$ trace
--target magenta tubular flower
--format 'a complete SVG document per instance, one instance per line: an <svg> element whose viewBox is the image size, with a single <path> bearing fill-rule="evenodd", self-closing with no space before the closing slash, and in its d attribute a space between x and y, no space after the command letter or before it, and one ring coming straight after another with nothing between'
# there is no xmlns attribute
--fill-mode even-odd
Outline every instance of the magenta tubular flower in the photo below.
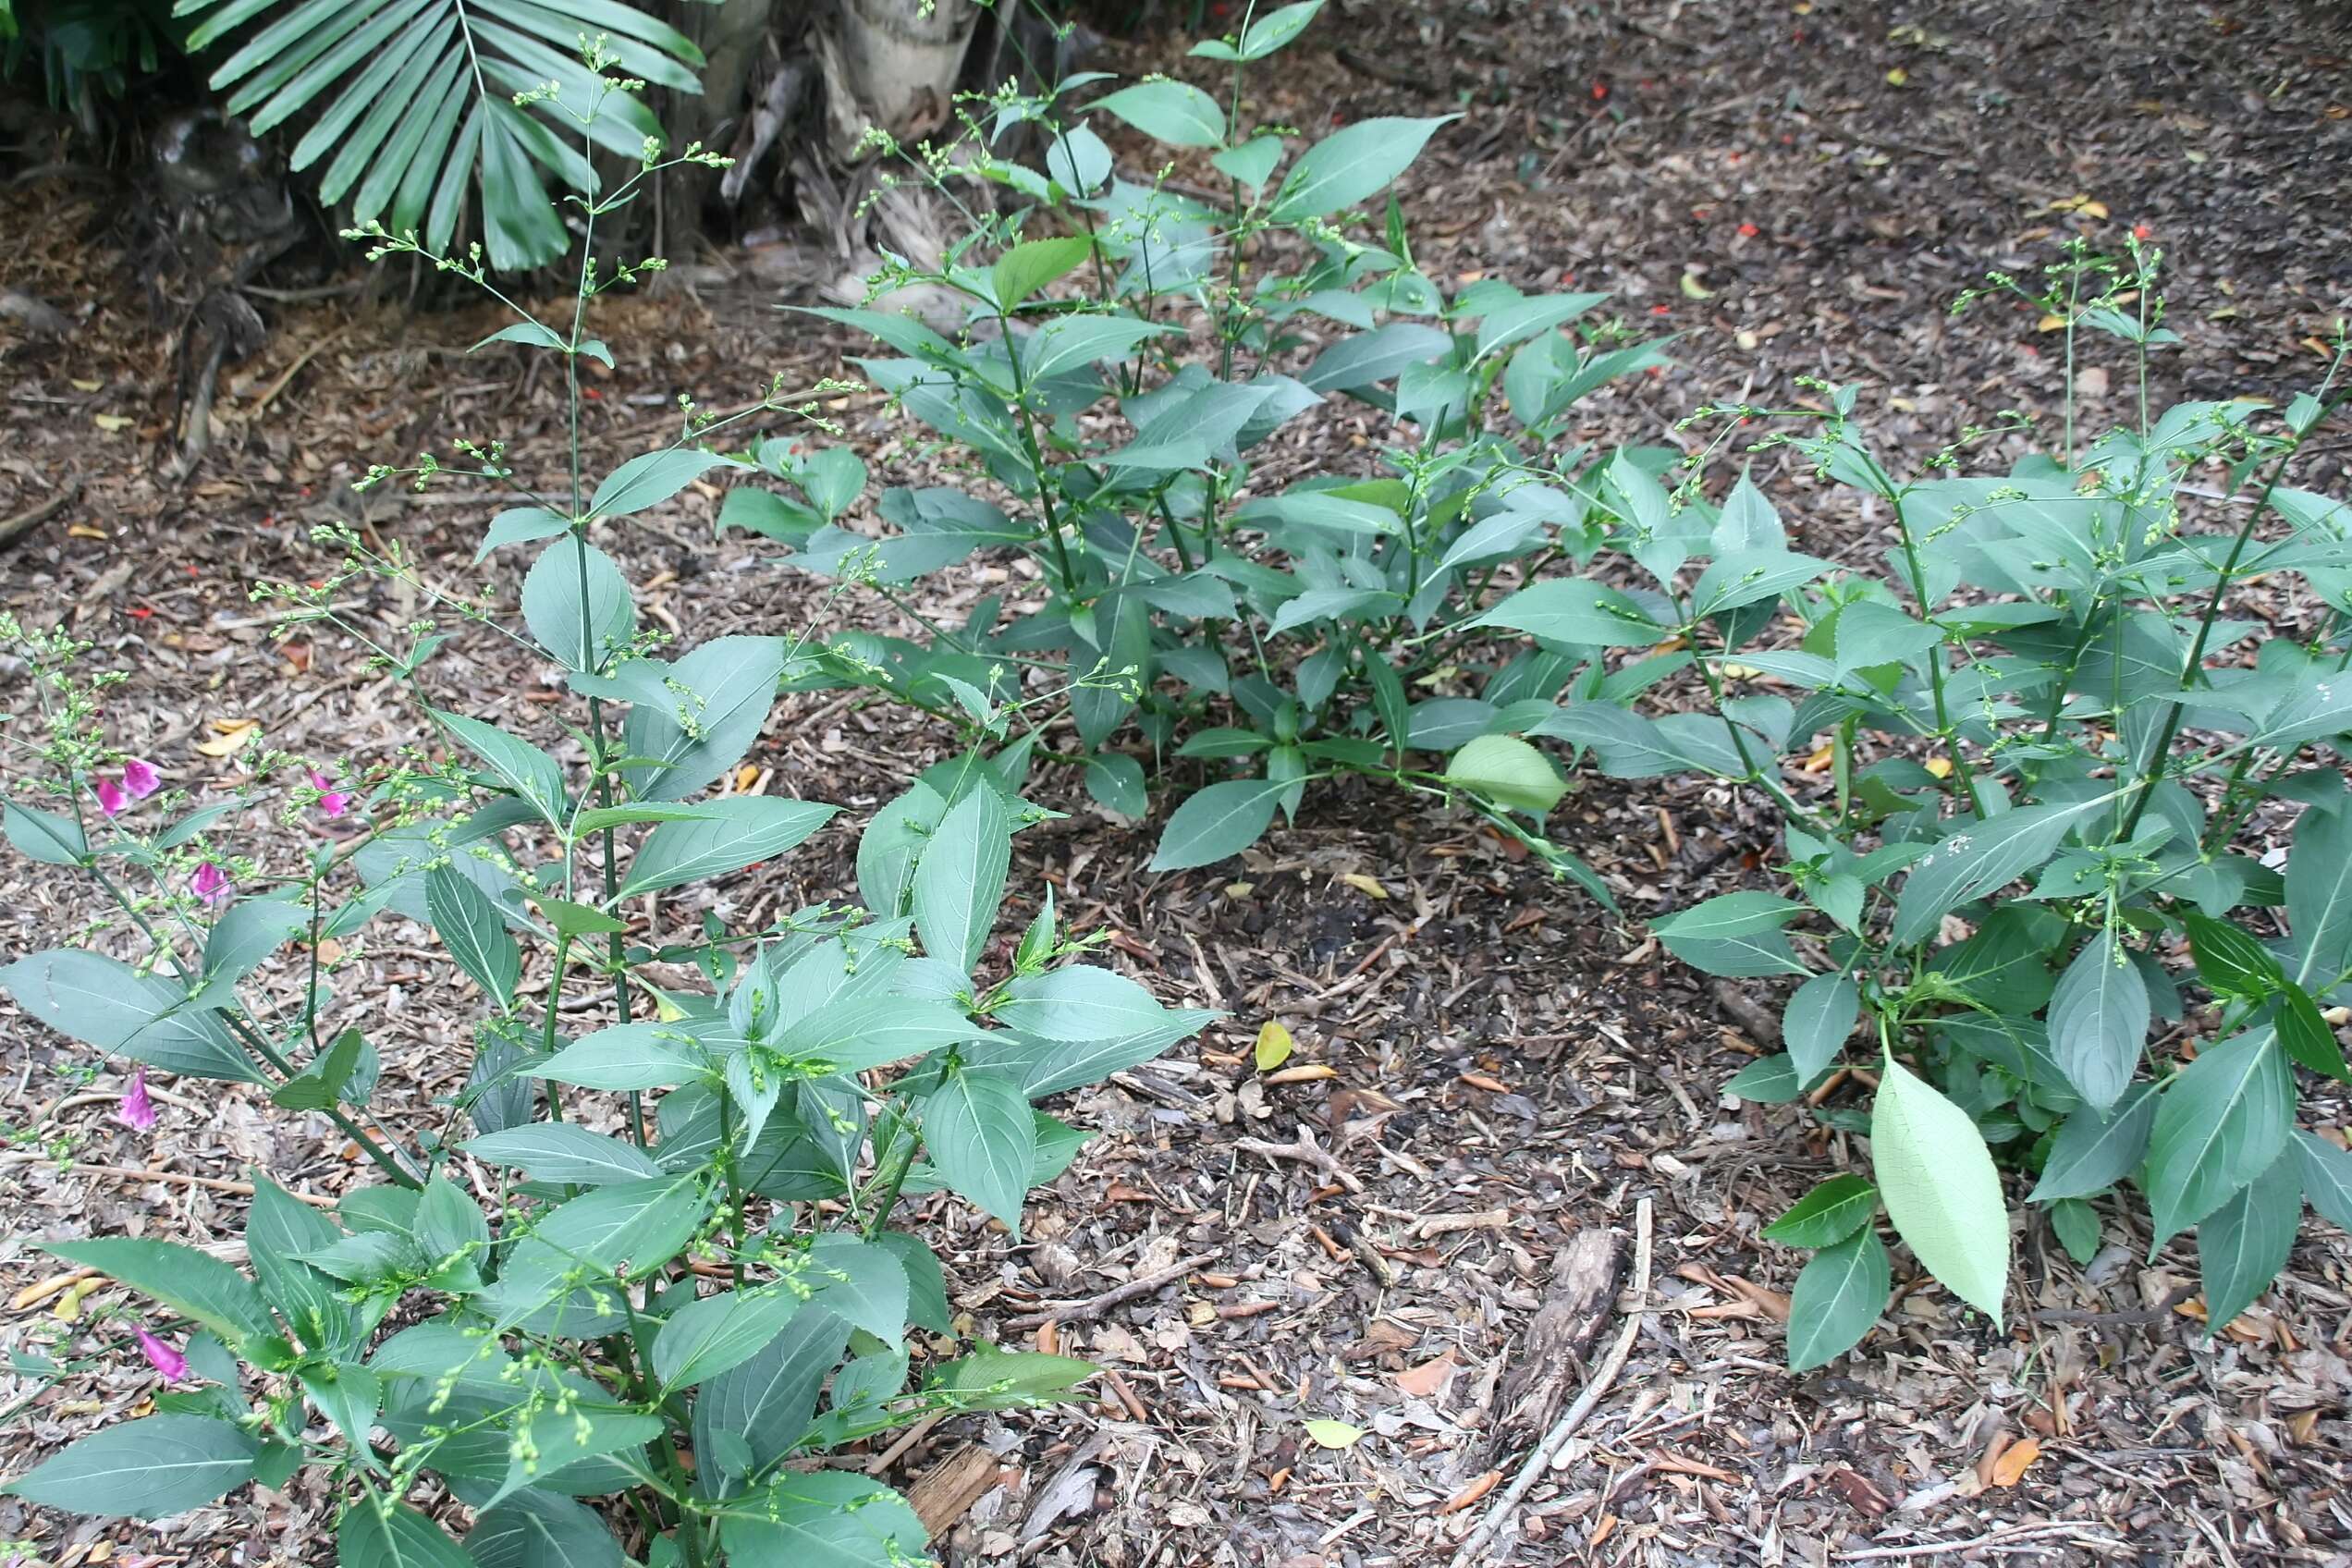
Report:
<svg viewBox="0 0 2352 1568"><path fill-rule="evenodd" d="M143 1328L137 1331L137 1339L141 1351L150 1364L169 1382L177 1382L186 1378L189 1369L184 1353Z"/></svg>
<svg viewBox="0 0 2352 1568"><path fill-rule="evenodd" d="M232 891L232 881L217 864L209 861L202 864L191 876L190 889L207 910L214 910L228 900Z"/></svg>
<svg viewBox="0 0 2352 1568"><path fill-rule="evenodd" d="M105 816L112 819L127 809L132 802L121 786L109 778L94 778L90 785Z"/></svg>
<svg viewBox="0 0 2352 1568"><path fill-rule="evenodd" d="M132 800L143 800L156 792L162 786L162 776L153 765L141 759L125 758L122 768L122 785Z"/></svg>
<svg viewBox="0 0 2352 1568"><path fill-rule="evenodd" d="M122 1096L117 1115L118 1120L126 1125L141 1132L152 1130L157 1124L157 1113L146 1088L144 1064L134 1069L130 1084Z"/></svg>
<svg viewBox="0 0 2352 1568"><path fill-rule="evenodd" d="M338 818L347 813L353 796L350 791L335 789L333 780L317 769L308 771L309 781L320 793L318 808L325 816L330 819Z"/></svg>

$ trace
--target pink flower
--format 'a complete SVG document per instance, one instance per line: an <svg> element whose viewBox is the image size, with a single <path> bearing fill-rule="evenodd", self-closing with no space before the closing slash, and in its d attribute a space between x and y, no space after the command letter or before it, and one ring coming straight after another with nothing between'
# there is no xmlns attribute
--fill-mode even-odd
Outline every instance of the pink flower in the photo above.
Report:
<svg viewBox="0 0 2352 1568"><path fill-rule="evenodd" d="M92 780L91 786L104 814L109 818L115 817L128 808L131 802L121 787L110 779L97 778Z"/></svg>
<svg viewBox="0 0 2352 1568"><path fill-rule="evenodd" d="M182 1352L145 1329L137 1331L137 1340L141 1352L149 1363L169 1382L177 1382L186 1378L189 1370L187 1359Z"/></svg>
<svg viewBox="0 0 2352 1568"><path fill-rule="evenodd" d="M162 777L157 769L148 762L135 758L125 758L122 769L122 785L133 800L144 800L162 787Z"/></svg>
<svg viewBox="0 0 2352 1568"><path fill-rule="evenodd" d="M319 770L312 769L308 773L309 781L320 793L317 804L323 815L330 819L338 818L347 813L353 797L350 791L334 789L332 779Z"/></svg>
<svg viewBox="0 0 2352 1568"><path fill-rule="evenodd" d="M190 889L207 910L214 909L228 899L232 890L231 879L216 864L209 861L202 864L191 876Z"/></svg>
<svg viewBox="0 0 2352 1568"><path fill-rule="evenodd" d="M120 1102L117 1118L124 1124L139 1131L152 1130L157 1124L157 1114L146 1087L144 1064L135 1067L130 1083Z"/></svg>

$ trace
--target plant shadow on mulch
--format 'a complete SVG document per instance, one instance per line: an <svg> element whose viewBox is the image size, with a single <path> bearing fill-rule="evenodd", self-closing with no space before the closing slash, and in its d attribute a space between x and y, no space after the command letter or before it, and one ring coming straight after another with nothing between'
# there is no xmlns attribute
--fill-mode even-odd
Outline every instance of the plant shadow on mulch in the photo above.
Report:
<svg viewBox="0 0 2352 1568"><path fill-rule="evenodd" d="M2313 1220L2281 1283L2214 1341L2182 1309L2195 1258L2109 1213L2107 1252L2079 1270L2029 1221L2007 1334L1913 1279L1858 1354L1802 1377L1785 1372L1780 1317L1798 1259L1756 1231L1856 1149L1800 1114L1724 1101L1718 1085L1770 1042L1770 987L1716 988L1470 824L1362 786L1325 791L1242 863L1165 878L1145 876L1152 828L1117 823L1048 778L1067 819L1023 836L1012 887L1112 936L1113 961L1172 1002L1226 1010L1202 1038L1065 1108L1101 1134L1032 1210L1023 1245L950 1202L921 1202L974 1336L1035 1341L1015 1320L1170 1276L1043 1334L1110 1369L1084 1406L936 1427L874 1459L929 1508L952 1560L1303 1567L1444 1562L1618 1330L1610 1278L1568 1307L1579 1267L1623 1256L1641 1201L1655 1214L1647 1313L1601 1404L1517 1513L1513 1562L1813 1563L1944 1556L2220 1563L2335 1560L2346 1547L2346 1246ZM1800 374L1860 380L1876 439L1916 459L1999 407L2052 414L2064 378L2030 313L1945 318L1948 298L1991 267L2029 273L2074 231L2113 245L2134 225L2175 251L2171 322L2187 342L2159 362L2156 396L2282 395L2308 380L2352 277L2352 25L2332 6L1816 4L1786 6L1370 7L1326 18L1256 101L1260 116L1303 124L1463 108L1407 186L1423 264L1538 288L1611 288L1629 324L1677 334L1675 369L1593 400L1591 440L1654 441L1705 398L1792 399ZM414 548L435 583L464 589L485 507L348 498L349 479L439 435L506 433L524 467L554 463L552 411L508 358L456 359L485 318L297 304L224 386L218 449L185 482L169 476L168 382L99 194L36 182L0 195L9 228L80 238L0 257L0 283L85 309L63 343L0 336L9 386L0 516L76 473L81 496L0 557L7 607L67 624L133 677L112 702L120 741L194 789L233 775L195 750L222 719L257 718L276 744L369 766L416 738L400 694L331 639L274 647L243 584L329 565L306 526L344 516ZM236 1231L248 1166L326 1194L365 1179L339 1139L240 1090L165 1084L162 1128L139 1138L110 1122L114 1079L9 1011L19 1146L0 1167L15 1342L88 1355L109 1336L102 1293L64 1324L33 1238L109 1231L209 1242ZM671 398L834 371L845 346L778 314L717 257L694 290L617 303L602 332L622 356L593 408L596 449L613 461L661 437ZM1585 777L1554 822L1640 915L1762 879L1776 832L1752 798L1697 783L1632 787ZM694 494L614 538L648 614L689 640L800 624L816 603L807 582L708 533L715 497ZM0 1502L0 1529L59 1563L323 1562L332 1501L296 1487L143 1527L63 1521ZM386 1052L385 1121L415 1125L465 1072L463 1023L429 935L394 924L343 973L345 1002ZM839 802L860 820L950 741L928 722L823 693L781 704L753 758L765 789ZM153 1379L116 1354L31 1401L20 1459L139 1406ZM435 690L483 715L532 725L550 674L479 638L437 666ZM12 857L0 871L0 952L71 937L95 912L80 888ZM848 828L725 891L745 920L851 888ZM1804 475L1760 461L1756 474L1815 552L1868 562L1872 525ZM921 439L855 398L837 410L882 484L925 482ZM1344 410L1285 439L1278 468L1364 465ZM1299 1042L1282 1072L1255 1072L1250 1044L1269 1019ZM2125 377L2077 382L2093 414L2127 415ZM2346 442L2334 438L2301 484L2341 488ZM1318 1417L1367 1432L1343 1451L1308 1438ZM1175 44L1118 50L1128 71L1168 66ZM398 625L418 607L386 590L361 610Z"/></svg>

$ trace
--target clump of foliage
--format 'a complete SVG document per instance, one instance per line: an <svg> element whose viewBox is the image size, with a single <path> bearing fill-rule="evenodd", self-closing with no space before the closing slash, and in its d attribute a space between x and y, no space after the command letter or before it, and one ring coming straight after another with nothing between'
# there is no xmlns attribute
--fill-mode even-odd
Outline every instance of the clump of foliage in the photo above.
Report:
<svg viewBox="0 0 2352 1568"><path fill-rule="evenodd" d="M584 329L590 302L655 263L602 269L583 259L570 321L521 318L493 339L557 357L570 390L570 459L559 484L538 489L494 441L370 473L368 483L480 480L513 496L482 549L536 542L516 632L480 601L446 600L392 645L337 608L351 575L410 570L337 529L345 566L317 585L265 588L288 629L332 626L422 696L452 621L493 626L560 671L576 704L557 749L426 699L435 745L366 776L254 746L247 794L193 808L159 769L110 745L100 699L117 676L80 677L80 643L11 624L45 704L44 778L5 803L5 833L18 852L92 877L136 936L130 962L77 945L19 958L0 982L28 1013L136 1070L120 1114L137 1128L155 1122L145 1072L268 1086L276 1106L330 1116L384 1172L323 1213L257 1172L245 1235L251 1272L172 1243L111 1236L48 1247L154 1300L135 1342L170 1383L152 1415L88 1436L7 1486L31 1501L102 1515L167 1515L312 1467L342 1500L336 1543L345 1568L897 1565L925 1560L925 1530L902 1499L861 1473L822 1465L827 1452L931 1415L1050 1402L1091 1371L1083 1362L979 1346L957 1355L941 1265L920 1235L892 1227L905 1194L945 1188L1019 1232L1024 1192L1064 1170L1084 1138L1035 1102L1152 1058L1203 1023L1084 957L1045 899L1005 960L991 961L1015 832L1051 815L1022 799L1018 767L970 754L933 768L864 834L856 856L863 907L830 902L737 930L717 907L692 934L663 939L652 903L789 852L832 817L831 806L727 790L784 684L817 656L812 636L728 636L661 657L618 563L591 540L717 467L756 460L712 445L739 425L805 413L776 388L724 416L685 406L676 439L596 480L579 459L580 360L606 352ZM362 1030L335 1026L334 976L387 913L431 925L478 1008L468 1075L437 1127L392 1133L373 1109L382 1061ZM634 178L578 201L583 258L597 224L668 163L649 147ZM480 263L377 229L371 255L412 254L491 288ZM413 1501L437 1490L473 1511L462 1546ZM281 806L266 839L240 831L263 799ZM290 942L298 961L269 981L256 973Z"/></svg>
<svg viewBox="0 0 2352 1568"><path fill-rule="evenodd" d="M861 637L833 679L884 691L986 737L996 704L1044 685L1072 689L1068 741L1043 742L1052 716L1029 721L1040 754L1080 766L1096 801L1130 817L1148 812L1147 770L1210 778L1176 808L1158 842L1155 869L1200 866L1240 852L1320 782L1353 773L1471 805L1606 901L1606 888L1535 828L1565 785L1526 737L1553 733L1559 694L1623 703L1671 666L1604 669L1597 644L1665 635L1617 598L1571 582L1524 615L1493 605L1494 589L1594 555L1616 486L1652 496L1668 449L1597 459L1563 435L1579 398L1660 358L1613 325L1564 334L1606 300L1600 294L1528 295L1498 281L1449 289L1417 267L1395 198L1377 228L1356 216L1413 163L1446 118L1369 118L1310 141L1295 128L1242 123L1243 67L1274 57L1307 28L1321 0L1301 0L1192 51L1231 67L1228 98L1155 77L1072 106L1099 75L964 102L956 141L905 154L920 178L949 195L967 180L1011 194L1009 211L981 208L937 267L894 263L874 278L868 308L815 312L870 334L895 355L857 361L971 478L963 484L884 490L880 545L839 525L840 491L822 471L801 492L738 488L719 520L791 545L790 565L829 578L852 566L924 623L921 638ZM1274 490L1256 484L1268 441L1310 409L1344 396L1379 414L1371 477L1315 474ZM1033 575L949 625L924 616L899 591L948 573L982 549L1016 551ZM1108 116L1207 162L1226 192L1212 202L1158 175L1130 179L1091 125ZM1024 126L1043 148L1042 168L999 158L990 149ZM949 302L929 325L896 308L910 297ZM1311 324L1320 350L1290 372Z"/></svg>
<svg viewBox="0 0 2352 1568"><path fill-rule="evenodd" d="M1559 726L1617 778L1697 772L1766 792L1785 815L1785 892L1729 892L1653 923L1670 950L1710 975L1798 978L1782 1018L1782 1049L1736 1075L1729 1092L1758 1102L1796 1102L1842 1073L1875 1085L1869 1109L1815 1109L1825 1125L1868 1135L1872 1178L1831 1177L1764 1232L1816 1253L1794 1290L1790 1363L1814 1366L1856 1344L1886 1305L1891 1272L1878 1212L1942 1283L2000 1323L2012 1249L2001 1169L2030 1176L2029 1203L2079 1261L2116 1231L2153 1251L2195 1228L2209 1328L2219 1329L2256 1299L2285 1262L2304 1203L2352 1228L2352 1154L2296 1125L2299 1079L2352 1081L2327 1011L2352 998L2352 815L2343 776L2352 725L2352 508L2286 483L2298 455L2344 399L2341 346L2321 386L2279 409L2256 400L2149 405L2148 357L2178 339L2164 326L2152 251L2106 259L2076 242L2038 284L1997 276L1983 291L2022 296L2064 330L2069 388L2079 338L2120 339L2138 365L2138 418L2109 431L2079 433L2070 394L2062 442L1988 476L1964 472L1967 454L2020 422L1976 431L1901 481L1873 453L1851 388L1823 388L1820 408L1708 408L1696 418L1795 454L1887 522L1883 570L1809 560L1759 572L1753 551L1781 548L1781 525L1744 478L1719 508L1698 497L1711 441L1677 493L1628 510L1615 537L1657 585L1632 597L1679 638L1709 698L1706 711L1656 718L1605 704L1574 704ZM2252 853L2252 830L2287 849ZM2258 580L2269 618L2242 595ZM2128 1186L2138 1204L2101 1207Z"/></svg>

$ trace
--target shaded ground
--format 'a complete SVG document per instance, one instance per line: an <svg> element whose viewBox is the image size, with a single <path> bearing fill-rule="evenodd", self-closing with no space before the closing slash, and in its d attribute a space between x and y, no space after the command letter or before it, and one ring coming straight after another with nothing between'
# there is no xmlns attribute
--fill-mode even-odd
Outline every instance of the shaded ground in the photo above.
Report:
<svg viewBox="0 0 2352 1568"><path fill-rule="evenodd" d="M1615 1313L1538 1318L1556 1266L1580 1234L1631 1234L1640 1201L1655 1215L1648 1314L1602 1404L1523 1510L1516 1562L1804 1563L1935 1556L2199 1563L2338 1561L2351 1546L2346 1239L2313 1220L2284 1282L2211 1345L2178 1301L2195 1260L2110 1220L2111 1252L2078 1271L2036 1226L2021 1235L2017 1321L2004 1337L1932 1288L1906 1290L1862 1354L1802 1378L1784 1373L1779 1314L1798 1260L1755 1231L1851 1149L1790 1114L1721 1103L1715 1088L1763 1044L1701 981L1465 826L1370 790L1329 795L1243 866L1145 879L1150 830L1109 822L1069 789L1072 821L1025 838L1015 888L1052 882L1073 924L1113 929L1120 962L1171 1001L1226 1008L1230 1022L1068 1110L1105 1133L1033 1214L1025 1248L945 1204L935 1219L975 1334L1021 1340L1011 1320L1207 1256L1165 1285L1060 1327L1058 1345L1117 1370L1096 1407L937 1428L888 1459L887 1475L919 1488L979 1444L1002 1474L943 1543L971 1561L1308 1567L1442 1562L1486 1504L1456 1504L1518 1462L1599 1354L1548 1360L1561 1338L1610 1341ZM1793 398L1799 374L1860 378L1882 444L1918 456L1995 408L2055 409L2063 375L2031 314L1993 307L1952 325L1943 303L1989 267L2034 268L2073 230L2112 244L2137 224L2178 259L2158 395L2279 394L2309 379L2352 279L2352 26L2337 6L1629 6L1530 12L1474 5L1328 18L1257 106L1295 122L1464 107L1415 178L1415 245L1432 270L1615 291L1629 320L1681 334L1676 369L1590 403L1593 440L1653 440L1706 397ZM483 322L334 305L284 306L268 345L224 386L220 449L185 483L167 472L168 387L104 191L39 183L0 194L0 227L72 242L0 256L0 282L87 312L62 344L0 332L6 383L0 517L40 502L69 473L84 492L0 556L7 607L67 622L134 676L114 702L119 741L194 787L235 774L194 750L226 719L260 719L276 744L368 765L415 737L398 694L331 642L274 650L243 584L325 568L306 523L353 512L341 490L368 460L408 455L431 433L508 434L526 472L554 463L549 397L501 361L457 359ZM117 1231L204 1242L234 1231L248 1164L326 1194L364 1177L341 1140L240 1092L178 1086L147 1138L111 1123L112 1077L77 1095L74 1049L6 1014L18 1133L72 1146L0 1156L10 1235ZM720 402L777 369L796 381L834 369L838 352L738 288L618 306L604 326L621 361L594 407L596 446L617 459L657 438L678 388ZM1584 784L1560 825L1636 912L1736 886L1772 852L1770 821L1723 790ZM713 497L692 495L616 539L649 614L702 638L800 621L802 585L708 534ZM64 1524L0 1502L0 1536L31 1536L51 1563L313 1562L326 1501L300 1494L239 1499L155 1529ZM872 810L947 741L896 714L817 696L781 704L757 753L768 788ZM386 1056L386 1121L425 1119L465 1064L427 935L392 926L342 982ZM446 586L470 585L480 509L385 498L365 515ZM51 944L92 913L81 890L12 860L0 868L0 954ZM548 675L479 638L437 667L440 689L518 724ZM39 1399L32 1432L47 1444L136 1406L153 1379L117 1357ZM757 914L849 888L851 832L838 829L730 893ZM1760 474L1815 551L1865 558L1868 526L1791 474ZM860 401L839 410L885 484L921 472L915 444ZM1259 1080L1247 1046L1269 1017L1299 1038L1294 1082ZM8 1331L36 1343L58 1331L52 1296L16 1306ZM1373 1434L1342 1453L1306 1441L1309 1417L1349 1420ZM1305 1133L1334 1157L1331 1169L1243 1150ZM1285 458L1351 462L1336 422ZM0 1264L9 1292L49 1272L21 1243ZM2341 436L2302 483L2341 486ZM388 594L365 608L395 625L415 611ZM1154 43L1119 63L1163 67L1177 51Z"/></svg>

